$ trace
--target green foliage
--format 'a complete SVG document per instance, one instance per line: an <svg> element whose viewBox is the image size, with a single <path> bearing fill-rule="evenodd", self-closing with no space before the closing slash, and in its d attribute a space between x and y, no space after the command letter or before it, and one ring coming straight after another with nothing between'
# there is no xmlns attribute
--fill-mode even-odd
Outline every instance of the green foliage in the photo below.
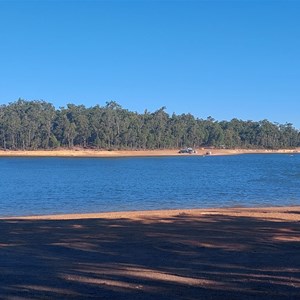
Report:
<svg viewBox="0 0 300 300"><path fill-rule="evenodd" d="M81 147L109 149L154 149L210 146L232 148L266 148L270 149L300 147L300 132L289 123L283 124L272 123L266 119L259 122L237 120L218 122L209 116L206 120L195 118L192 114L168 115L163 107L152 113L146 111L142 114L125 110L117 103L113 101L107 102L104 108L98 105L90 108L80 105L68 104L66 108L55 109L53 105L44 101L27 101L20 99L15 102L0 106L0 149L21 149L25 150L44 149L50 149L60 147Z"/></svg>

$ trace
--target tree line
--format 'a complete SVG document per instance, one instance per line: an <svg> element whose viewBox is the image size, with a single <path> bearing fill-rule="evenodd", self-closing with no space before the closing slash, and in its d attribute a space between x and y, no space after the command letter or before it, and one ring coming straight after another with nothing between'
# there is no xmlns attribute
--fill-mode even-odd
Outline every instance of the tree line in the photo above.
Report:
<svg viewBox="0 0 300 300"><path fill-rule="evenodd" d="M83 105L69 104L65 107L57 109L50 103L43 101L28 101L20 99L15 102L0 106L0 149L23 150L52 149L60 147L66 147L70 148L77 147L101 149L162 149L166 148L201 147L250 148L263 148L268 149L291 148L300 146L300 132L290 123L283 124L273 123L267 120L257 121L246 121L235 119L228 121L217 121L210 117L203 119L196 118L192 114L168 115L165 106L153 112L146 111L142 113L133 112L123 108L117 103L113 101L107 102L105 106L98 105L88 108Z"/></svg>

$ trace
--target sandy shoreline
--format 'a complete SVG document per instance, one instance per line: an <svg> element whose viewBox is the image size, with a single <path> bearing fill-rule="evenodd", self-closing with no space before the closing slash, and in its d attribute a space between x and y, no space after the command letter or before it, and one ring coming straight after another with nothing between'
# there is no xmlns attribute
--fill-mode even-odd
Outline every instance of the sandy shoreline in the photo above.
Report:
<svg viewBox="0 0 300 300"><path fill-rule="evenodd" d="M300 206L293 206L291 207L271 207L235 208L221 208L199 209L181 209L159 210L135 211L108 212L94 213L84 213L64 214L42 215L22 216L0 217L0 220L10 220L14 219L21 220L69 220L92 219L121 219L142 220L152 218L156 219L170 218L182 215L188 215L194 217L199 217L207 215L221 215L235 217L251 217L269 219L274 219L290 221L300 221L299 210L300 212Z"/></svg>
<svg viewBox="0 0 300 300"><path fill-rule="evenodd" d="M0 219L0 299L6 300L17 299L131 299L185 300L212 299L284 300L299 299L300 291L300 206L294 207L207 209L177 210L68 215Z"/></svg>
<svg viewBox="0 0 300 300"><path fill-rule="evenodd" d="M206 149L202 148L200 149L196 149L198 153L192 154L179 154L177 149L153 150L140 150L136 151L132 150L109 151L101 150L77 149L71 150L67 149L51 150L43 150L23 151L19 150L15 151L9 150L0 150L0 157L135 157L158 156L182 156L197 155L202 156L208 153L211 155L228 155L251 154L255 154L278 153L289 154L300 153L300 148L292 149L267 150L257 149Z"/></svg>

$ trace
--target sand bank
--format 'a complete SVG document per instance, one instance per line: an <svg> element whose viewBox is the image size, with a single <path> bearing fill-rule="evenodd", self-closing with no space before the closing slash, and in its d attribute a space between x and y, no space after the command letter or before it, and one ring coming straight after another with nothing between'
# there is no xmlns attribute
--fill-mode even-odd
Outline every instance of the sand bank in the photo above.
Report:
<svg viewBox="0 0 300 300"><path fill-rule="evenodd" d="M299 299L300 289L300 207L283 207L279 208L243 208L133 212L35 217L7 219L0 220L0 299L159 299L163 300L186 299L192 300L201 299L249 299L278 300Z"/></svg>
<svg viewBox="0 0 300 300"><path fill-rule="evenodd" d="M250 217L267 219L271 220L300 221L300 206L295 206L291 207L282 207L248 208L239 207L235 208L190 209L159 210L137 211L110 212L98 213L63 214L53 215L43 215L1 218L0 219L39 220L69 220L92 219L121 219L140 220L144 221L149 219L158 220L166 218L171 218L186 215L193 217L198 217L210 215L210 216L217 215L221 215L233 217Z"/></svg>
<svg viewBox="0 0 300 300"><path fill-rule="evenodd" d="M0 150L0 157L132 157L155 156L181 156L198 155L202 156L208 153L211 155L230 155L247 154L284 153L291 154L296 153L300 153L300 148L292 149L267 150L257 149L206 149L202 148L200 149L196 149L198 153L192 154L182 154L178 153L178 149L152 150L118 150L111 151L101 150L79 149L72 149L44 150L22 151Z"/></svg>

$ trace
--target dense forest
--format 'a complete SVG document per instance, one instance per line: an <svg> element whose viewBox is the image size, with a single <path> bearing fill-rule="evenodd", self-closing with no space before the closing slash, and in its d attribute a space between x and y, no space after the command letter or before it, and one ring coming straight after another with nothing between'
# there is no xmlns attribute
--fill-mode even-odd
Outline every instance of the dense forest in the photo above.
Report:
<svg viewBox="0 0 300 300"><path fill-rule="evenodd" d="M98 105L88 108L83 105L68 104L66 108L57 109L50 103L43 101L28 101L20 99L15 102L0 106L0 148L14 150L20 149L24 150L47 149L62 147L78 147L104 149L154 149L192 147L203 147L207 146L233 148L265 148L269 149L288 148L300 146L300 132L289 123L283 124L273 123L267 120L257 122L234 119L230 121L217 121L210 117L203 119L196 118L191 114L169 115L163 107L154 112L146 111L142 114L129 111L113 101L107 103L103 107Z"/></svg>

